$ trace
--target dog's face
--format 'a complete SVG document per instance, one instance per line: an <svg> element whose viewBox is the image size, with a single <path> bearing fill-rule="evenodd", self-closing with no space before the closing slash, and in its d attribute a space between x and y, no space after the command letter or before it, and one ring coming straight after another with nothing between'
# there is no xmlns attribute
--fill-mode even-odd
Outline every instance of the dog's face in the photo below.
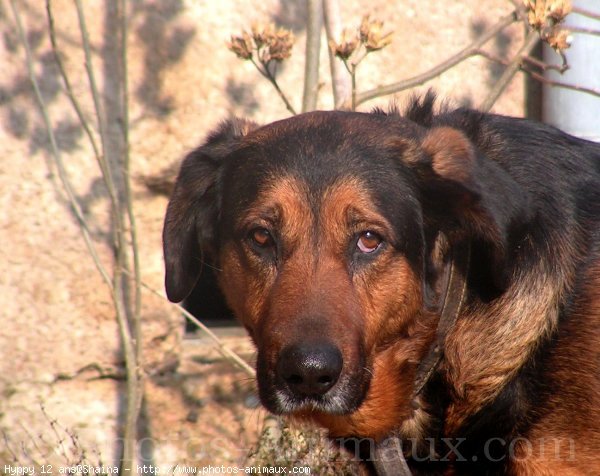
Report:
<svg viewBox="0 0 600 476"><path fill-rule="evenodd" d="M271 411L289 413L308 408L335 414L345 414L356 410L365 397L373 370L373 350L385 344L385 337L408 331L409 318L420 304L421 249L423 241L419 203L402 173L393 171L397 144L390 150L377 145L384 137L372 137L368 150L350 132L372 118L358 116L359 124L338 121L336 116L314 115L304 122L291 121L268 126L247 137L245 146L235 153L224 177L218 257L219 280L230 307L248 329L259 349L257 365L259 388L262 401Z"/></svg>
<svg viewBox="0 0 600 476"><path fill-rule="evenodd" d="M472 146L463 134L445 126L427 131L409 121L380 114L316 112L260 127L251 123L235 121L225 124L204 146L191 153L184 162L167 213L164 233L168 296L172 301L182 301L195 285L204 264L218 270L216 275L228 305L248 330L258 349L257 370L259 393L264 406L276 413L309 415L334 428L336 415L359 415L358 420L373 417L359 414L387 405L396 419L407 418L409 410L401 406L409 397L416 367L432 340L436 322L424 309L425 295L431 291L430 249L439 231L461 220L474 219L473 229L490 229L496 218L481 211L481 198L474 172L476 159ZM353 430L362 431L355 420Z"/></svg>

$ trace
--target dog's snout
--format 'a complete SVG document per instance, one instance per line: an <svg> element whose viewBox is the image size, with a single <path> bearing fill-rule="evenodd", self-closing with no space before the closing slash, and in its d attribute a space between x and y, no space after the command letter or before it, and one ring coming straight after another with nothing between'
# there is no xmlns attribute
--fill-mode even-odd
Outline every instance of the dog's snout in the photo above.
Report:
<svg viewBox="0 0 600 476"><path fill-rule="evenodd" d="M319 396L324 394L337 382L343 366L343 359L340 350L332 344L327 342L304 342L287 346L281 351L277 365L278 376L286 383L291 391L302 396Z"/></svg>

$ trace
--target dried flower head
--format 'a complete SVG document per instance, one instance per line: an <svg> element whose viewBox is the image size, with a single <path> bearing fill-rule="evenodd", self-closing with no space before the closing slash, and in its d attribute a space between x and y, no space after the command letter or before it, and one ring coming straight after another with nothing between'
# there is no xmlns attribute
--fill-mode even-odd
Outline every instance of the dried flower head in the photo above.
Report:
<svg viewBox="0 0 600 476"><path fill-rule="evenodd" d="M392 40L392 32L383 33L383 22L379 20L370 20L369 15L363 17L359 30L359 36L361 43L363 43L368 52L379 50L389 45Z"/></svg>
<svg viewBox="0 0 600 476"><path fill-rule="evenodd" d="M272 59L277 61L281 61L290 57L293 44L295 40L293 33L287 29L279 28L274 34L269 45L269 52Z"/></svg>
<svg viewBox="0 0 600 476"><path fill-rule="evenodd" d="M228 49L234 53L241 59L248 60L252 58L254 45L253 44L252 39L248 33L244 32L241 36L232 36L230 42L228 42Z"/></svg>
<svg viewBox="0 0 600 476"><path fill-rule="evenodd" d="M572 36L570 31L566 29L560 28L555 28L549 36L546 39L549 45L559 53L563 50L567 49L571 46L572 40Z"/></svg>
<svg viewBox="0 0 600 476"><path fill-rule="evenodd" d="M349 59L350 57L356 50L359 45L360 38L356 34L354 31L347 29L343 29L339 44L334 41L330 41L330 47L336 56L345 61Z"/></svg>
<svg viewBox="0 0 600 476"><path fill-rule="evenodd" d="M548 16L554 19L558 23L562 22L565 18L572 10L572 6L570 0L547 0L546 3L547 6Z"/></svg>
<svg viewBox="0 0 600 476"><path fill-rule="evenodd" d="M572 6L570 0L524 0L525 6L528 11L528 22L535 30L540 30L547 26L548 26L548 19L552 19L556 23L561 23L572 10Z"/></svg>
<svg viewBox="0 0 600 476"><path fill-rule="evenodd" d="M290 57L294 41L294 36L291 31L281 28L277 29L274 24L256 25L251 26L251 33L243 32L241 36L232 36L231 40L228 44L228 48L240 58L247 60L252 59L255 52L259 61L264 64L266 64L273 60L278 62Z"/></svg>

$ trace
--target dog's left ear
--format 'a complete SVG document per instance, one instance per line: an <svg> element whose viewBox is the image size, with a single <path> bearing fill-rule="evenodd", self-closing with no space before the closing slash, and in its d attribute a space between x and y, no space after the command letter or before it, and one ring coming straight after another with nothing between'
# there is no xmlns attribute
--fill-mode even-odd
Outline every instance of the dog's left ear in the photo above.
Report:
<svg viewBox="0 0 600 476"><path fill-rule="evenodd" d="M204 262L209 262L214 258L217 223L221 200L221 175L225 160L238 146L241 138L252 130L258 127L254 122L238 119L234 119L224 123L208 137L206 143L189 153L183 161L174 189L167 208L163 231L163 247L166 273L165 284L168 298L173 302L183 301L190 293L198 281Z"/></svg>
<svg viewBox="0 0 600 476"><path fill-rule="evenodd" d="M444 232L450 242L468 238L485 243L499 280L502 279L511 225L524 216L527 209L527 195L513 178L494 161L480 153L471 141L460 131L450 127L443 126L429 129L421 140L421 153L412 165L417 174L422 197L426 234L429 227L432 234L437 230Z"/></svg>

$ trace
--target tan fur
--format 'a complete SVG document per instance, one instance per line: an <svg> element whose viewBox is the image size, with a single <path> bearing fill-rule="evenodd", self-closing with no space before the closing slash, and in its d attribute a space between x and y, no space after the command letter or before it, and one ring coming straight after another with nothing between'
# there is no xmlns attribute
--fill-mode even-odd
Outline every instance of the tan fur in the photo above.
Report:
<svg viewBox="0 0 600 476"><path fill-rule="evenodd" d="M248 329L259 347L267 350L273 367L278 351L289 342L317 331L332 340L341 349L346 367L352 367L358 360L361 348L365 350L367 364L373 376L366 399L356 413L344 417L304 411L295 417L316 421L330 430L332 436L355 436L383 438L403 421L406 433L416 437L425 425L426 414L421 411L414 413L409 406L416 368L433 338L432 316L421 315L421 286L406 260L388 249L363 273L358 273L350 280L346 264L349 241L357 233L367 229L391 238L394 231L385 218L378 213L374 203L358 179L346 179L333 185L322 194L319 217L312 216L305 185L290 177L279 177L266 186L246 215L240 218L239 227L259 223L264 213L277 215L281 237L287 255L275 281L273 270L263 268L235 246L225 246L220 258L222 265L221 284L229 304ZM317 325L311 320L316 313L321 319Z"/></svg>
<svg viewBox="0 0 600 476"><path fill-rule="evenodd" d="M497 396L507 383L531 357L540 342L551 335L557 328L559 307L566 293L572 289L574 277L573 263L576 252L570 244L565 243L561 250L558 246L555 252L563 254L562 263L572 263L552 273L541 264L534 268L521 270L506 293L492 303L473 306L465 309L446 341L445 366L449 380L457 397L456 403L448 409L448 430L460 426L468 416L473 414Z"/></svg>
<svg viewBox="0 0 600 476"><path fill-rule="evenodd" d="M583 286L576 291L577 299L570 319L565 325L557 344L549 353L548 375L544 376L556 390L547 404L549 411L537 420L525 438L532 443L521 448L521 453L514 463L516 474L544 474L577 475L600 474L600 433L597 428L597 423L600 419L600 382L597 377L600 369L600 261L579 279Z"/></svg>
<svg viewBox="0 0 600 476"><path fill-rule="evenodd" d="M475 159L475 154L471 143L462 132L450 127L437 127L429 131L423 140L422 145L423 149L432 156L432 168L441 177L462 183L466 183L470 182Z"/></svg>
<svg viewBox="0 0 600 476"><path fill-rule="evenodd" d="M267 295L275 277L271 269L261 268L261 280L253 279L247 268L246 261L250 261L255 266L260 266L256 260L252 261L252 255L241 251L233 245L224 246L219 259L222 271L219 275L221 287L226 290L225 295L229 305L236 315L241 317L244 324L254 338L256 334L256 329L265 310ZM237 223L238 227L263 224L262 214L284 217L285 227L281 230L286 240L294 246L307 240L308 229L306 225L312 220L310 211L306 205L306 193L301 184L292 178L283 177L276 180L266 186L256 203L243 218L243 222Z"/></svg>
<svg viewBox="0 0 600 476"><path fill-rule="evenodd" d="M480 306L467 309L460 318L446 341L446 364L449 380L458 398L458 402L448 410L448 428L458 428L468 416L475 413L499 394L505 385L531 356L541 339L550 335L556 328L558 316L558 306L564 292L565 283L559 283L551 276L540 276L538 270L532 270L519 279L506 294L488 306Z"/></svg>

